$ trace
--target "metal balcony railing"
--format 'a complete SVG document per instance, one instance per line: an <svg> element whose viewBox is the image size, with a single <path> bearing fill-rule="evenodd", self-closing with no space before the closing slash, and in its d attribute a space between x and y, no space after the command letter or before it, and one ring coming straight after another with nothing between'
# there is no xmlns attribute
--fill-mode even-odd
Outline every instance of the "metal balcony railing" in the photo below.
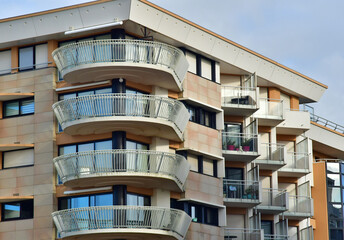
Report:
<svg viewBox="0 0 344 240"><path fill-rule="evenodd" d="M169 178L176 182L179 188L182 190L190 169L190 165L183 156L164 152L159 152L148 150L132 150L122 149L120 150L100 150L74 153L60 156L54 159L54 163L58 173L63 183L67 181L85 177L124 176L146 175L148 177L151 175Z"/></svg>
<svg viewBox="0 0 344 240"><path fill-rule="evenodd" d="M303 229L300 231L301 239L302 240L313 240L314 238L313 232L313 228L314 227L310 226L308 227L307 227Z"/></svg>
<svg viewBox="0 0 344 240"><path fill-rule="evenodd" d="M244 152L258 152L258 135L256 134L235 133L233 132L222 132L222 136L223 150L237 151Z"/></svg>
<svg viewBox="0 0 344 240"><path fill-rule="evenodd" d="M340 125L322 117L318 116L311 112L310 113L310 117L311 121L317 123L340 133L344 133L344 126Z"/></svg>
<svg viewBox="0 0 344 240"><path fill-rule="evenodd" d="M262 202L259 206L267 207L271 207L286 208L287 206L287 192L284 190L275 189L269 188L262 188Z"/></svg>
<svg viewBox="0 0 344 240"><path fill-rule="evenodd" d="M117 63L144 64L159 65L172 70L176 76L179 83L181 86L189 66L185 56L181 50L175 47L163 43L150 41L121 39L122 40L102 40L84 41L66 45L55 50L52 54L55 62L62 75L76 67L88 64L103 63Z"/></svg>
<svg viewBox="0 0 344 240"><path fill-rule="evenodd" d="M256 159L260 160L264 160L268 162L268 163L271 162L271 164L276 164L276 162L279 164L283 164L285 156L284 155L284 150L285 146L282 144L264 143L260 143L260 147L259 145L260 151L260 156Z"/></svg>
<svg viewBox="0 0 344 240"><path fill-rule="evenodd" d="M257 106L257 92L256 88L243 87L233 86L222 86L221 88L222 100L222 106L226 107L226 106L230 107L234 107L249 106L253 107Z"/></svg>
<svg viewBox="0 0 344 240"><path fill-rule="evenodd" d="M294 169L309 170L309 157L308 153L301 153L293 152L289 152L287 153L286 164L283 169L288 168Z"/></svg>
<svg viewBox="0 0 344 240"><path fill-rule="evenodd" d="M258 100L260 101L259 106L260 107L259 109L254 115L259 118L270 118L282 120L283 118L283 100L279 99L261 98Z"/></svg>
<svg viewBox="0 0 344 240"><path fill-rule="evenodd" d="M77 120L84 119L91 120L100 117L121 117L125 116L130 117L143 117L160 119L174 123L177 129L182 133L187 125L189 118L189 114L185 106L180 102L169 98L150 95L122 94L100 94L98 95L91 95L67 99L53 104L53 109L57 118L63 129L65 128L66 123Z"/></svg>
<svg viewBox="0 0 344 240"><path fill-rule="evenodd" d="M57 229L62 238L65 237L90 233L95 234L99 229L99 233L104 233L104 229L107 234L113 233L115 235L116 233L120 235L129 230L133 234L137 229L137 233L143 234L150 231L159 230L159 234L164 234L161 232L165 231L174 234L179 238L176 239L184 239L185 236L191 221L191 217L187 215L184 211L173 209L157 207L123 206L100 206L96 207L90 207L70 209L54 212L52 214L53 219Z"/></svg>
<svg viewBox="0 0 344 240"><path fill-rule="evenodd" d="M238 228L225 228L224 231L224 240L234 240L232 239L239 240L262 240L262 230L258 229L254 229Z"/></svg>
<svg viewBox="0 0 344 240"><path fill-rule="evenodd" d="M242 199L248 200L259 201L259 181L239 180L233 180L223 179L223 183L224 197L226 199Z"/></svg>
<svg viewBox="0 0 344 240"><path fill-rule="evenodd" d="M286 214L301 215L310 215L310 217L313 213L313 200L311 197L303 196L295 196L289 195L288 202L289 200L289 207L287 212L286 213Z"/></svg>
<svg viewBox="0 0 344 240"><path fill-rule="evenodd" d="M276 235L264 234L264 240L288 240L288 235Z"/></svg>

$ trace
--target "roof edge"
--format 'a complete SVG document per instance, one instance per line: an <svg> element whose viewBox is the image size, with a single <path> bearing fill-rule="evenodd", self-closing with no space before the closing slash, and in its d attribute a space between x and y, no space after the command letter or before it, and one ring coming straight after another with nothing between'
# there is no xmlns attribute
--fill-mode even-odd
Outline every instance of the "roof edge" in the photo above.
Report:
<svg viewBox="0 0 344 240"><path fill-rule="evenodd" d="M93 0L95 1L83 3L67 6L53 9L41 11L33 13L26 14L8 18L0 19L0 23L26 18L38 16L51 13L57 12L65 10L73 9L81 7L89 6L97 4L102 3L113 1L114 0Z"/></svg>
<svg viewBox="0 0 344 240"><path fill-rule="evenodd" d="M210 34L223 40L240 48L257 56L276 65L304 78L328 90L328 86L313 79L290 68L283 65L275 61L260 54L241 45L218 34L215 33L210 30L203 27L178 15L159 6L146 0L139 0L139 1L166 13L180 20L193 26Z"/></svg>

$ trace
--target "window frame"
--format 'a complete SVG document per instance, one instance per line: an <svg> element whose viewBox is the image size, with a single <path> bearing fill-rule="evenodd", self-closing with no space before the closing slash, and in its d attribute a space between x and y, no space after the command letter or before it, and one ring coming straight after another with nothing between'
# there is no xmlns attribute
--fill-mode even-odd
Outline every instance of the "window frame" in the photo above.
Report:
<svg viewBox="0 0 344 240"><path fill-rule="evenodd" d="M50 67L48 66L49 62L43 63L41 64L47 64L47 66L45 67L41 67L37 68L36 59L36 46L49 44L46 42L37 44L32 45L24 46L18 48L18 71L21 72L29 71L33 70L37 70L42 69ZM31 47L33 48L33 61L32 59L33 65L31 66L26 66L20 67L20 49L23 49L28 48ZM21 69L21 68L25 68L26 69Z"/></svg>
<svg viewBox="0 0 344 240"><path fill-rule="evenodd" d="M10 202L1 203L1 222L13 221L29 219L33 219L34 217L34 199L29 199L31 200L24 200L20 201ZM8 204L15 204L17 203L21 204L20 205L19 217L7 219L5 217L5 205ZM32 202L32 207L28 209L32 212L29 213L33 213L28 217L23 217L23 210L22 205L24 202ZM31 203L27 203L29 204Z"/></svg>
<svg viewBox="0 0 344 240"><path fill-rule="evenodd" d="M17 168L30 167L34 166L34 163L32 164L20 166L10 167L5 168L4 165L5 157L5 153L10 152L20 151L24 150L33 149L34 151L34 148L25 148L23 149L19 149L7 151L4 151L0 154L2 154L2 161L1 159L2 166L1 170L13 169Z"/></svg>
<svg viewBox="0 0 344 240"><path fill-rule="evenodd" d="M23 98L14 100L4 101L3 104L3 119L8 118L18 117L32 115L35 113L35 104L34 97L31 97L27 98ZM15 103L13 102L18 102L19 106L18 113L17 115L6 116L6 105L10 103ZM33 112L28 113L24 114L21 113L22 101L33 100L34 108Z"/></svg>
<svg viewBox="0 0 344 240"><path fill-rule="evenodd" d="M204 109L205 108L194 106L182 101L185 106L190 114L189 122L193 122L209 128L216 129L216 112L212 112ZM206 124L206 116L210 117L209 118L209 125ZM194 111L194 121L192 118L190 111Z"/></svg>

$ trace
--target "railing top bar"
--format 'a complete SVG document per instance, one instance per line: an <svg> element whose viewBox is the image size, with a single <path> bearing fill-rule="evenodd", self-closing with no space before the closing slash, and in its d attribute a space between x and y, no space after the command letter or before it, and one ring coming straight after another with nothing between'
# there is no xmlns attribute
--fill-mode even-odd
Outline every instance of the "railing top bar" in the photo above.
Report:
<svg viewBox="0 0 344 240"><path fill-rule="evenodd" d="M313 198L309 196L297 195L290 195L287 197L292 198L303 198L311 200Z"/></svg>
<svg viewBox="0 0 344 240"><path fill-rule="evenodd" d="M282 192L286 192L286 190L284 189L280 189L266 188L262 188L262 191L265 191L263 190L267 191L271 191Z"/></svg>
<svg viewBox="0 0 344 240"><path fill-rule="evenodd" d="M236 232L234 231L239 232L261 232L261 230L259 229L253 229L237 228L224 228L224 231L227 232Z"/></svg>
<svg viewBox="0 0 344 240"><path fill-rule="evenodd" d="M278 102L282 103L283 101L283 99L279 99L267 98L259 98L260 100L269 101Z"/></svg>
<svg viewBox="0 0 344 240"><path fill-rule="evenodd" d="M287 152L287 154L300 155L307 155L310 153L304 152Z"/></svg>
<svg viewBox="0 0 344 240"><path fill-rule="evenodd" d="M261 143L259 144L266 145L276 146L280 148L286 147L285 146L285 144L277 143Z"/></svg>
<svg viewBox="0 0 344 240"><path fill-rule="evenodd" d="M139 100L158 100L175 104L184 105L180 101L166 97L158 96L154 95L142 94L119 93L111 93L107 94L99 94L83 96L76 97L63 100L57 102L53 104L53 107L61 103L66 102L77 101L81 101L89 99L118 99Z"/></svg>
<svg viewBox="0 0 344 240"><path fill-rule="evenodd" d="M340 162L344 162L344 160L342 159L328 159L325 158L321 159L315 159L314 162L334 162L335 163Z"/></svg>
<svg viewBox="0 0 344 240"><path fill-rule="evenodd" d="M221 88L222 88L226 89L224 88L235 89L246 90L255 91L256 89L256 87L250 87L238 86L234 86L222 85Z"/></svg>
<svg viewBox="0 0 344 240"><path fill-rule="evenodd" d="M252 136L252 138L257 138L258 136L258 134L248 133L244 133L228 132L222 132L222 135L229 135L234 136L232 135L239 136Z"/></svg>
<svg viewBox="0 0 344 240"><path fill-rule="evenodd" d="M97 150L78 152L72 153L59 156L54 159L63 158L65 158L73 156L90 155L103 154L112 154L131 153L139 154L156 155L161 155L177 157L184 158L182 155L175 154L167 152L156 151L152 150L141 150L123 149L111 149L107 150Z"/></svg>
<svg viewBox="0 0 344 240"><path fill-rule="evenodd" d="M136 210L161 211L165 211L178 212L182 214L187 214L183 211L178 209L159 207L153 206L126 206L122 205L120 206L98 206L88 207L76 208L68 209L57 211L52 213L53 216L61 214L65 212L79 212L93 210L97 209L100 210Z"/></svg>
<svg viewBox="0 0 344 240"><path fill-rule="evenodd" d="M237 183L235 184L239 183L244 184L246 183L259 184L259 181L257 180L258 181L254 180L237 180L223 179L223 183Z"/></svg>
<svg viewBox="0 0 344 240"><path fill-rule="evenodd" d="M122 39L105 39L101 40L95 40L85 41L67 44L67 45L58 48L51 54L53 55L60 50L68 48L81 46L86 45L108 45L106 44L113 45L127 43L127 44L146 45L156 45L161 46L172 49L177 52L184 53L178 48L161 42L153 41L142 40Z"/></svg>

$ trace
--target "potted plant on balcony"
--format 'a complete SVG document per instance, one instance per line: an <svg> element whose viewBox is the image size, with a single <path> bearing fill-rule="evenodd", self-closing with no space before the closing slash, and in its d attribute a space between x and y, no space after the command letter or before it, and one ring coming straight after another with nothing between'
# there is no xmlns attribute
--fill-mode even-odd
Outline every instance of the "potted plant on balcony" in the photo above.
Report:
<svg viewBox="0 0 344 240"><path fill-rule="evenodd" d="M256 199L257 197L257 189L256 191L252 185L250 185L246 190L245 188L245 193L247 197L247 199Z"/></svg>
<svg viewBox="0 0 344 240"><path fill-rule="evenodd" d="M243 152L244 151L251 151L251 149L252 139L244 139L242 143Z"/></svg>
<svg viewBox="0 0 344 240"><path fill-rule="evenodd" d="M227 150L231 150L231 151L235 150L235 142L234 141L229 139L227 142Z"/></svg>

